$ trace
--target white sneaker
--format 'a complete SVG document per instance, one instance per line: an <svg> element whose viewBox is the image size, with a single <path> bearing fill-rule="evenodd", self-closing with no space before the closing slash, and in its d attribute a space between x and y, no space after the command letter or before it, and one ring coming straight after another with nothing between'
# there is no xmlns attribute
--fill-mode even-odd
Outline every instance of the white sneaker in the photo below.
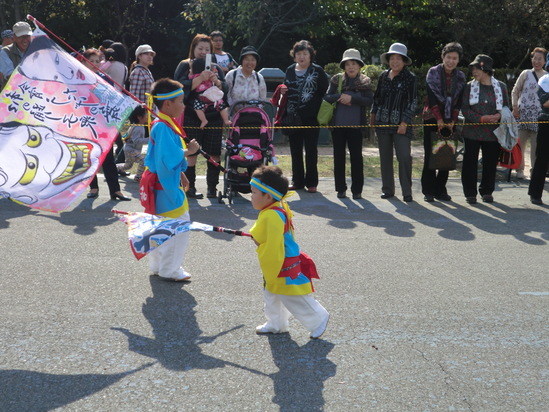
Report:
<svg viewBox="0 0 549 412"><path fill-rule="evenodd" d="M189 281L190 281L191 277L191 275L182 268L180 267L178 271L175 275L171 276L164 276L159 274L160 277L166 279L170 279L177 282L184 281L182 282Z"/></svg>
<svg viewBox="0 0 549 412"><path fill-rule="evenodd" d="M525 179L526 176L525 175L523 171L517 170L516 174L516 178L519 179Z"/></svg>
<svg viewBox="0 0 549 412"><path fill-rule="evenodd" d="M330 317L330 315L328 315L325 320L321 323L319 327L312 332L310 334L310 339L317 339L321 337L325 331L327 327L328 322Z"/></svg>
<svg viewBox="0 0 549 412"><path fill-rule="evenodd" d="M273 334L286 333L289 331L287 330L278 330L270 326L269 327L267 322L265 324L257 326L256 329L256 334L261 335Z"/></svg>

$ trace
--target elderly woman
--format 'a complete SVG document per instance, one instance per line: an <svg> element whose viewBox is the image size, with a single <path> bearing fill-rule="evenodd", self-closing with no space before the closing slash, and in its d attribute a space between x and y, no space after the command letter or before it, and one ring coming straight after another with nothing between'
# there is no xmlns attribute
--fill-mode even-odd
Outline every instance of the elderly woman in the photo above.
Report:
<svg viewBox="0 0 549 412"><path fill-rule="evenodd" d="M482 197L483 202L490 203L494 201L492 194L495 188L496 169L500 150L500 145L494 132L501 118L501 111L505 106L509 107L508 93L506 84L493 78L493 59L486 55L480 53L469 66L472 70L473 80L467 84L463 95L462 112L465 119L462 135L464 139L464 152L462 170L462 184L467 203L474 205L477 201L478 152L482 150L482 177L478 192ZM480 123L489 123L485 125L477 125Z"/></svg>
<svg viewBox="0 0 549 412"><path fill-rule="evenodd" d="M317 167L318 157L318 145L319 133L317 116L322 100L328 87L328 79L324 71L320 66L313 63L316 53L311 43L305 39L295 43L289 54L296 62L287 68L285 75L284 86L281 93L286 95L287 99L286 107L282 119L282 125L297 126L312 126L311 128L285 129L289 139L292 163L292 181L291 190L302 189L306 187L308 192L313 193L317 192L318 180L318 171ZM305 165L303 159L303 151L305 147Z"/></svg>
<svg viewBox="0 0 549 412"><path fill-rule="evenodd" d="M531 54L532 69L522 71L517 80L511 94L514 117L520 121L518 128L521 147L524 154L528 141L530 141L530 155L531 167L534 167L536 156L536 138L538 127L538 115L541 110L540 101L537 92L539 79L548 73L543 69L547 53L546 49L540 47L536 47ZM524 162L525 156L523 156L520 167L516 172L517 179L521 179L525 178L524 171Z"/></svg>
<svg viewBox="0 0 549 412"><path fill-rule="evenodd" d="M256 72L255 69L260 60L260 57L256 49L252 46L244 46L241 51L239 60L240 66L230 71L226 77L226 82L228 90L227 96L229 105L233 105L236 101L261 100L266 100L267 94L267 90L265 81L262 75Z"/></svg>
<svg viewBox="0 0 549 412"><path fill-rule="evenodd" d="M129 78L129 91L142 102L147 102L146 93L149 93L154 80L153 76L149 69L149 68L153 63L154 58L156 54L150 45L145 44L137 47L135 54L136 58Z"/></svg>
<svg viewBox="0 0 549 412"><path fill-rule="evenodd" d="M219 162L221 153L223 120L219 111L212 104L205 109L205 113L208 124L207 128L200 128L201 122L192 106L187 103L192 91L196 89L200 84L208 80L221 90L225 91L224 76L223 72L217 64L212 63L210 69L202 71L199 76L190 78L192 62L199 58L205 59L213 50L211 38L204 34L198 34L192 39L188 58L180 62L175 71L174 79L182 83L184 87L186 108L185 106L183 127L189 139L195 139L214 161ZM197 154L188 157L188 167L185 173L189 181L189 189L186 195L191 198L203 198L202 194L196 191L195 183L196 179L195 169L197 158ZM217 196L216 189L219 179L219 169L208 161L206 174L207 188L207 198L213 198Z"/></svg>
<svg viewBox="0 0 549 412"><path fill-rule="evenodd" d="M412 202L412 166L411 147L412 129L409 125L416 111L417 103L417 79L415 75L406 69L413 61L407 56L407 47L400 43L395 43L390 46L389 51L381 55L381 62L389 65L389 70L384 71L379 78L370 117L370 124L384 127L376 127L380 157L380 161L382 180L382 199L388 199L393 197L395 193L395 187L393 165L393 146L395 151L399 166L399 178L404 202Z"/></svg>
<svg viewBox="0 0 549 412"><path fill-rule="evenodd" d="M545 122L539 124L537 135L537 145L536 158L533 169L528 193L533 204L542 205L542 195L544 188L547 170L549 163L549 123L544 123L549 121L549 74L545 74L538 82L538 94L542 111L539 116L538 120ZM549 69L549 59L546 65L546 69Z"/></svg>
<svg viewBox="0 0 549 412"><path fill-rule="evenodd" d="M337 74L332 77L327 95L324 99L330 103L337 103L333 117L333 123L335 127L332 132L335 188L338 198L346 198L347 187L345 173L346 148L348 147L351 161L351 190L353 199L361 199L364 180L362 146L363 141L362 128L357 127L349 128L338 128L338 126L363 126L367 124L365 107L371 105L373 100L373 92L370 86L370 78L359 72L364 65L359 51L355 49L349 49L344 52L340 65L344 72Z"/></svg>
<svg viewBox="0 0 549 412"><path fill-rule="evenodd" d="M450 201L452 197L447 194L446 184L449 174L448 170L434 170L429 168L430 159L434 137L446 127L451 133L455 130L455 126L462 103L462 97L466 82L466 78L463 72L456 68L463 55L463 48L459 43L453 42L447 44L442 50L442 63L430 68L426 76L427 94L423 115L424 121L424 165L421 178L422 190L425 201L432 202L436 199L442 201Z"/></svg>

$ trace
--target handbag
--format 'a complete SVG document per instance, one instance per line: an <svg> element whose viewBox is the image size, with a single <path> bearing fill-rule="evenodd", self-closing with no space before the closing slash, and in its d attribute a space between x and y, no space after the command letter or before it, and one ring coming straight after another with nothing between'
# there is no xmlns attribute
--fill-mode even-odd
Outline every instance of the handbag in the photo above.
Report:
<svg viewBox="0 0 549 412"><path fill-rule="evenodd" d="M330 103L323 99L317 116L317 120L320 126L327 127L331 122L336 108L337 102ZM342 88L343 75L341 73L339 76L338 94L341 94Z"/></svg>
<svg viewBox="0 0 549 412"><path fill-rule="evenodd" d="M429 170L444 170L448 171L456 169L456 155L457 141L454 136L453 130L449 130L448 128L443 128L439 131L438 131L434 139L431 133L431 151L429 161Z"/></svg>
<svg viewBox="0 0 549 412"><path fill-rule="evenodd" d="M520 139L517 144L509 151L500 147L500 151L498 161L498 165L502 167L514 170L519 169L522 161L522 152L520 143Z"/></svg>

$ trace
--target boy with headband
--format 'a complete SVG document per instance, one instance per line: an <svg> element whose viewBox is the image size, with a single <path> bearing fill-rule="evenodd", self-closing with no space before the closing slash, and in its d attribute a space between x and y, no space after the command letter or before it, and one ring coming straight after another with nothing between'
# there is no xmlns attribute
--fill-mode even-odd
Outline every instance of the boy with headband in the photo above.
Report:
<svg viewBox="0 0 549 412"><path fill-rule="evenodd" d="M196 153L199 149L198 143L193 139L189 144L188 151L181 136L186 136L174 119L182 114L184 109L182 84L173 80L166 78L159 80L152 85L151 96L158 110L157 116L164 121L155 120L152 125L145 165L153 173L157 173L160 186L155 187L154 194L156 210L154 214L172 218L179 218L190 221L188 201L184 190L188 189L189 184L184 172L187 167L186 157L188 153ZM185 232L173 237L154 250L149 253L149 263L151 271L163 278L179 281L188 281L191 276L181 266L189 240L189 232Z"/></svg>
<svg viewBox="0 0 549 412"><path fill-rule="evenodd" d="M314 291L311 278L319 278L314 263L308 256L300 252L299 247L295 240L291 212L285 199L294 192L288 193L288 180L284 177L281 168L274 166L262 166L253 173L251 181L251 201L254 208L260 211L257 221L250 231L257 246L257 253L264 280L264 309L267 322L257 327L255 332L259 335L289 332L289 316L293 315L310 333L310 339L318 339L325 331L329 318L328 311L311 295Z"/></svg>

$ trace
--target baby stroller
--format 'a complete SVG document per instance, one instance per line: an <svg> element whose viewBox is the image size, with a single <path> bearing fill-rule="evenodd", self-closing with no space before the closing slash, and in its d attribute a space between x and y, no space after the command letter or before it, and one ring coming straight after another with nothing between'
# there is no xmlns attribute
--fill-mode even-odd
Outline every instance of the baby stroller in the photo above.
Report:
<svg viewBox="0 0 549 412"><path fill-rule="evenodd" d="M224 184L223 192L218 193L219 204L223 202L222 198L227 198L232 205L232 199L239 193L251 193L250 181L253 171L259 166L269 164L274 156L272 141L273 130L272 121L275 111L274 105L267 101L252 100L235 102L230 109L230 116L232 120L231 128L225 143L225 161Z"/></svg>

